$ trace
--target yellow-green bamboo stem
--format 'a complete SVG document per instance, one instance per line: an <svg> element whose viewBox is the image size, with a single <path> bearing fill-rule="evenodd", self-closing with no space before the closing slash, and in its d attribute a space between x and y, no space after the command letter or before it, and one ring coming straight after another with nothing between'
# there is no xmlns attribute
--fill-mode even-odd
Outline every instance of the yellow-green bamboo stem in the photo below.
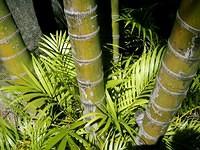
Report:
<svg viewBox="0 0 200 150"><path fill-rule="evenodd" d="M168 48L164 57L162 63L159 74L157 78L157 83L153 92L151 98L150 102L144 114L143 122L140 126L139 137L137 140L138 144L155 144L159 138L166 132L168 126L174 115L181 106L181 104L187 92L189 85L197 70L199 65L200 55L200 0L194 0L190 1L186 0L183 0L181 4L180 8L177 12L177 17L170 37L168 41Z"/></svg>
<svg viewBox="0 0 200 150"><path fill-rule="evenodd" d="M97 6L94 0L64 0L64 11L66 16L68 27L68 31L70 38L71 43L73 48L72 53L76 67L77 75L77 80L79 84L80 94L80 98L84 106L84 113L92 112L97 110L95 105L101 104L104 99L104 89L103 74L101 57L102 53L100 46L98 32L99 34L99 27L97 23L97 16L96 12Z"/></svg>
<svg viewBox="0 0 200 150"><path fill-rule="evenodd" d="M18 79L18 77L21 77L25 75L25 71L23 65L31 66L31 60L29 55L27 51L18 29L15 24L10 12L4 0L0 0L0 61L10 75L10 78L13 79Z"/></svg>
<svg viewBox="0 0 200 150"><path fill-rule="evenodd" d="M119 21L118 23L119 15L119 0L111 0L112 18L112 32L113 48L113 58L114 62L117 62L119 59L119 36L120 38L119 31Z"/></svg>

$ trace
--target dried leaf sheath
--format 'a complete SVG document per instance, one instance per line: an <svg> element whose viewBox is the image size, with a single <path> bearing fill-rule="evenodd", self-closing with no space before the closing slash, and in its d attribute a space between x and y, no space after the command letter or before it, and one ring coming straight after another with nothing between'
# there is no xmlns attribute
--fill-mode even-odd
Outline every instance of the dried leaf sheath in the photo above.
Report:
<svg viewBox="0 0 200 150"><path fill-rule="evenodd" d="M18 78L15 76L23 76L26 74L22 65L24 64L28 66L32 65L31 64L31 60L29 55L27 51L18 29L17 28L12 17L10 12L5 3L4 0L0 0L0 60L3 65L8 72L11 76L11 78Z"/></svg>
<svg viewBox="0 0 200 150"><path fill-rule="evenodd" d="M96 110L95 104L101 104L104 99L104 90L103 75L101 57L102 53L100 47L99 39L98 35L99 31L99 27L97 23L97 16L96 12L97 6L94 0L64 0L65 13L68 25L68 31L73 49L72 53L76 67L77 75L77 79L79 86L81 96L81 100L85 107L85 113Z"/></svg>
<svg viewBox="0 0 200 150"><path fill-rule="evenodd" d="M181 106L181 104L187 92L189 85L197 70L199 65L200 55L200 1L196 0L192 1L183 0L180 8L177 13L177 17L170 37L168 43L168 48L166 53L163 59L161 67L159 74L157 78L157 83L151 97L151 100L144 114L143 122L140 128L138 142L138 144L155 144L160 136L165 135L166 130L174 115Z"/></svg>

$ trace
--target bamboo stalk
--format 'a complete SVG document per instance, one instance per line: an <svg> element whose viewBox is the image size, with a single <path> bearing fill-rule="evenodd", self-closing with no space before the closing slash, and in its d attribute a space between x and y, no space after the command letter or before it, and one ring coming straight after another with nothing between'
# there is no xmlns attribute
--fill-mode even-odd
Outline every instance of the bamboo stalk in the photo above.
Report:
<svg viewBox="0 0 200 150"><path fill-rule="evenodd" d="M112 17L112 32L113 48L113 58L114 62L118 62L119 58L119 36L120 38L119 31L119 25L118 21L119 17L119 0L111 0Z"/></svg>
<svg viewBox="0 0 200 150"><path fill-rule="evenodd" d="M66 16L68 27L68 33L70 37L71 44L73 48L72 53L74 60L76 68L77 74L77 80L79 84L80 98L84 106L84 113L96 111L96 105L102 104L104 100L104 88L102 62L101 58L102 52L100 46L98 32L99 34L99 27L97 21L97 16L96 12L97 6L94 0L64 0L64 11Z"/></svg>
<svg viewBox="0 0 200 150"><path fill-rule="evenodd" d="M22 77L25 75L25 71L23 65L30 66L31 66L31 60L29 55L27 51L26 52L26 47L22 39L18 29L16 26L11 14L4 0L0 0L0 61L3 66L10 75L10 78L16 80L16 82L21 81L17 79L20 77Z"/></svg>
<svg viewBox="0 0 200 150"><path fill-rule="evenodd" d="M200 0L187 1L189 0L183 0L181 4L180 8L177 12L177 17L171 34L168 41L168 47L165 55L162 61L162 64L157 79L157 83L153 92L151 98L150 102L145 112L142 124L139 131L139 137L137 140L137 144L149 144L147 145L155 144L160 136L164 135L174 115L181 106L181 104L188 91L189 85L195 75L199 65L200 55Z"/></svg>

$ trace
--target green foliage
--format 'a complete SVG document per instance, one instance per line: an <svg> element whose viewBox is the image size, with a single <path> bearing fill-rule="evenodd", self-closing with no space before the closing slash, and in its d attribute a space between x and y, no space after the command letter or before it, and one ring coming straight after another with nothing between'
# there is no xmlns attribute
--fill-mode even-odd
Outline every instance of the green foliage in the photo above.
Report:
<svg viewBox="0 0 200 150"><path fill-rule="evenodd" d="M150 96L152 90L154 86L155 81L154 80L157 74L157 72L159 68L162 56L164 49L164 47L156 47L156 48L147 52L144 51L143 55L134 63L132 64L130 63L131 59L129 59L125 62L124 67L125 68L121 69L112 75L111 76L114 80L117 79L123 79L124 81L121 85L117 86L117 91L120 91L117 96L116 99L118 100L117 104L118 102L119 111L127 110L130 106L133 110L135 108L134 107L130 105L136 100L140 101L140 103L144 103L146 98L146 100L148 100Z"/></svg>
<svg viewBox="0 0 200 150"><path fill-rule="evenodd" d="M45 147L46 144L53 135L53 131L59 130L63 129L68 126L73 126L73 123L79 118L82 113L81 105L79 100L78 93L78 89L75 77L75 68L73 63L70 49L69 38L66 37L66 33L58 32L57 31L56 35L50 35L50 37L45 36L41 38L40 47L40 54L37 58L32 54L33 70L25 68L27 73L27 77L23 78L23 83L17 84L12 84L1 89L5 92L12 93L12 102L10 103L10 107L15 109L12 110L18 115L19 119L16 126L19 126L17 133L19 132L19 141L15 143L18 149L26 149L37 150L42 148L49 149ZM80 136L74 132L72 136L80 139ZM5 133L5 137L9 136L9 132L7 136ZM0 129L4 129L3 125ZM71 143L74 141L69 139ZM8 142L13 142L8 139ZM17 140L15 137L13 140Z"/></svg>
<svg viewBox="0 0 200 150"><path fill-rule="evenodd" d="M125 61L121 65L118 61L118 65L111 70L112 74L108 77L106 85L107 90L106 95L106 103L105 107L101 108L99 113L92 113L84 116L80 119L84 119L89 117L93 118L85 125L88 126L94 125L94 131L91 133L95 133L97 142L99 148L107 150L108 149L126 149L135 145L135 137L137 136L137 132L138 128L136 122L135 114L139 108L143 108L145 107L155 83L155 78L160 65L161 60L164 49L164 47L157 47L157 48L144 52L140 59L133 62L131 57Z"/></svg>
<svg viewBox="0 0 200 150"><path fill-rule="evenodd" d="M3 88L4 91L10 92L17 93L17 99L13 102L22 102L25 107L24 109L29 111L31 113L36 113L38 112L31 112L40 109L49 108L48 112L47 110L48 115L52 116L55 120L63 119L68 122L71 122L80 117L81 111L80 103L78 99L77 93L78 89L77 84L75 78L75 70L70 51L69 39L66 38L66 33L62 34L57 32L55 36L51 35L51 38L46 36L42 37L42 41L40 44L41 53L38 58L32 55L32 59L34 72L32 72L26 68L26 73L27 71L28 78L24 78L24 83L17 85L13 85Z"/></svg>
<svg viewBox="0 0 200 150"><path fill-rule="evenodd" d="M186 149L191 150L200 148L199 144L200 142L200 100L199 102L200 95L200 77L199 70L197 74L194 78L192 82L186 97L183 102L182 106L171 123L166 134L165 135L163 140L165 144L167 149L171 150L180 149Z"/></svg>
<svg viewBox="0 0 200 150"><path fill-rule="evenodd" d="M13 148L15 148L15 146L17 142L19 139L19 135L16 128L14 128L16 127L4 119L0 117L0 149L5 150L3 149L10 150Z"/></svg>
<svg viewBox="0 0 200 150"><path fill-rule="evenodd" d="M85 123L81 121L77 121L71 124L66 126L67 125L62 126L58 126L52 129L46 134L47 140L45 141L44 148L46 150L48 150L54 147L55 148L61 150L65 150L66 148L67 147L74 150L80 150L80 146L81 147L85 149L90 149L90 144L82 137L80 132L77 131L85 124Z"/></svg>
<svg viewBox="0 0 200 150"><path fill-rule="evenodd" d="M143 53L139 59L135 59L134 56L129 57L118 63L107 72L112 72L106 79L106 103L100 108L98 112L88 114L81 117L82 113L82 109L79 99L79 93L75 77L76 77L75 69L71 54L71 48L66 33L58 32L55 35L43 36L40 43L40 54L36 57L32 55L33 65L33 70L26 68L28 78L23 78L24 82L20 84L12 84L1 89L12 94L13 101L9 104L13 111L18 115L16 124L13 125L4 119L0 118L0 149L17 149L21 150L26 149L34 150L43 149L45 150L56 149L62 150L67 149L99 149L106 150L110 149L117 150L129 149L135 145L135 137L137 136L138 128L137 122L135 117L138 111L145 108L155 84L155 78L157 74L165 47L160 46L144 47ZM185 130L193 131L198 143L200 128L199 123L199 93L199 72L192 82L190 90L181 110L177 113L176 117L171 124L163 140L167 149L173 149L177 143L178 146L181 140L179 140L177 135L184 135Z"/></svg>
<svg viewBox="0 0 200 150"><path fill-rule="evenodd" d="M36 116L32 117L20 117L18 123L18 131L20 134L20 139L16 145L17 149L23 150L24 149L36 150L41 149L42 146L46 140L46 135L48 131L52 121L50 116L46 116L46 115L45 111L40 111Z"/></svg>
<svg viewBox="0 0 200 150"><path fill-rule="evenodd" d="M137 52L141 52L144 48L145 47L149 47L156 46L158 42L158 37L155 31L157 27L153 24L153 18L151 15L152 8L155 6L153 4L153 6L146 8L141 8L135 9L127 8L123 10L122 15L121 15L119 20L123 22L124 26L124 31L122 32L124 40L123 38L122 40L124 41L123 46L125 50L133 51L134 50L133 54L137 54Z"/></svg>

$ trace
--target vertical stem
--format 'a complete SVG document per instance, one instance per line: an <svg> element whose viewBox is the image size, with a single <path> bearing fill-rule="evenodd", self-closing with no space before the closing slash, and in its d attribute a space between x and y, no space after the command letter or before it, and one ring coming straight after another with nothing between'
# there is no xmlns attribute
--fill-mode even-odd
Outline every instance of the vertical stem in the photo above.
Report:
<svg viewBox="0 0 200 150"><path fill-rule="evenodd" d="M23 65L31 66L31 60L29 55L27 51L26 52L26 47L22 39L18 29L15 24L15 23L7 6L4 0L0 0L0 61L3 65L7 71L11 76L9 77L12 79L18 79L18 77L22 77L26 74L25 73Z"/></svg>
<svg viewBox="0 0 200 150"><path fill-rule="evenodd" d="M190 84L192 79L195 75L199 65L200 55L200 0L187 1L189 0L183 0L181 4L180 8L177 12L176 20L171 34L168 41L168 47L165 55L162 61L162 64L157 79L157 83L153 92L151 98L150 102L144 114L143 122L140 128L138 141L138 144L155 144L160 136L162 136L166 131L174 115L181 106L183 100L187 93Z"/></svg>
<svg viewBox="0 0 200 150"><path fill-rule="evenodd" d="M118 21L119 17L119 0L111 0L112 18L112 32L113 48L113 58L114 62L118 62L119 58L119 36L120 38L119 31L119 25Z"/></svg>
<svg viewBox="0 0 200 150"><path fill-rule="evenodd" d="M76 67L77 75L77 80L79 85L80 93L80 98L85 108L84 113L96 111L96 105L102 104L105 95L104 93L103 70L101 57L102 53L100 46L98 32L99 34L99 27L97 23L97 16L96 12L97 6L94 0L64 0L64 10L66 17L68 25L68 31L70 38L72 47L73 47L72 53Z"/></svg>

